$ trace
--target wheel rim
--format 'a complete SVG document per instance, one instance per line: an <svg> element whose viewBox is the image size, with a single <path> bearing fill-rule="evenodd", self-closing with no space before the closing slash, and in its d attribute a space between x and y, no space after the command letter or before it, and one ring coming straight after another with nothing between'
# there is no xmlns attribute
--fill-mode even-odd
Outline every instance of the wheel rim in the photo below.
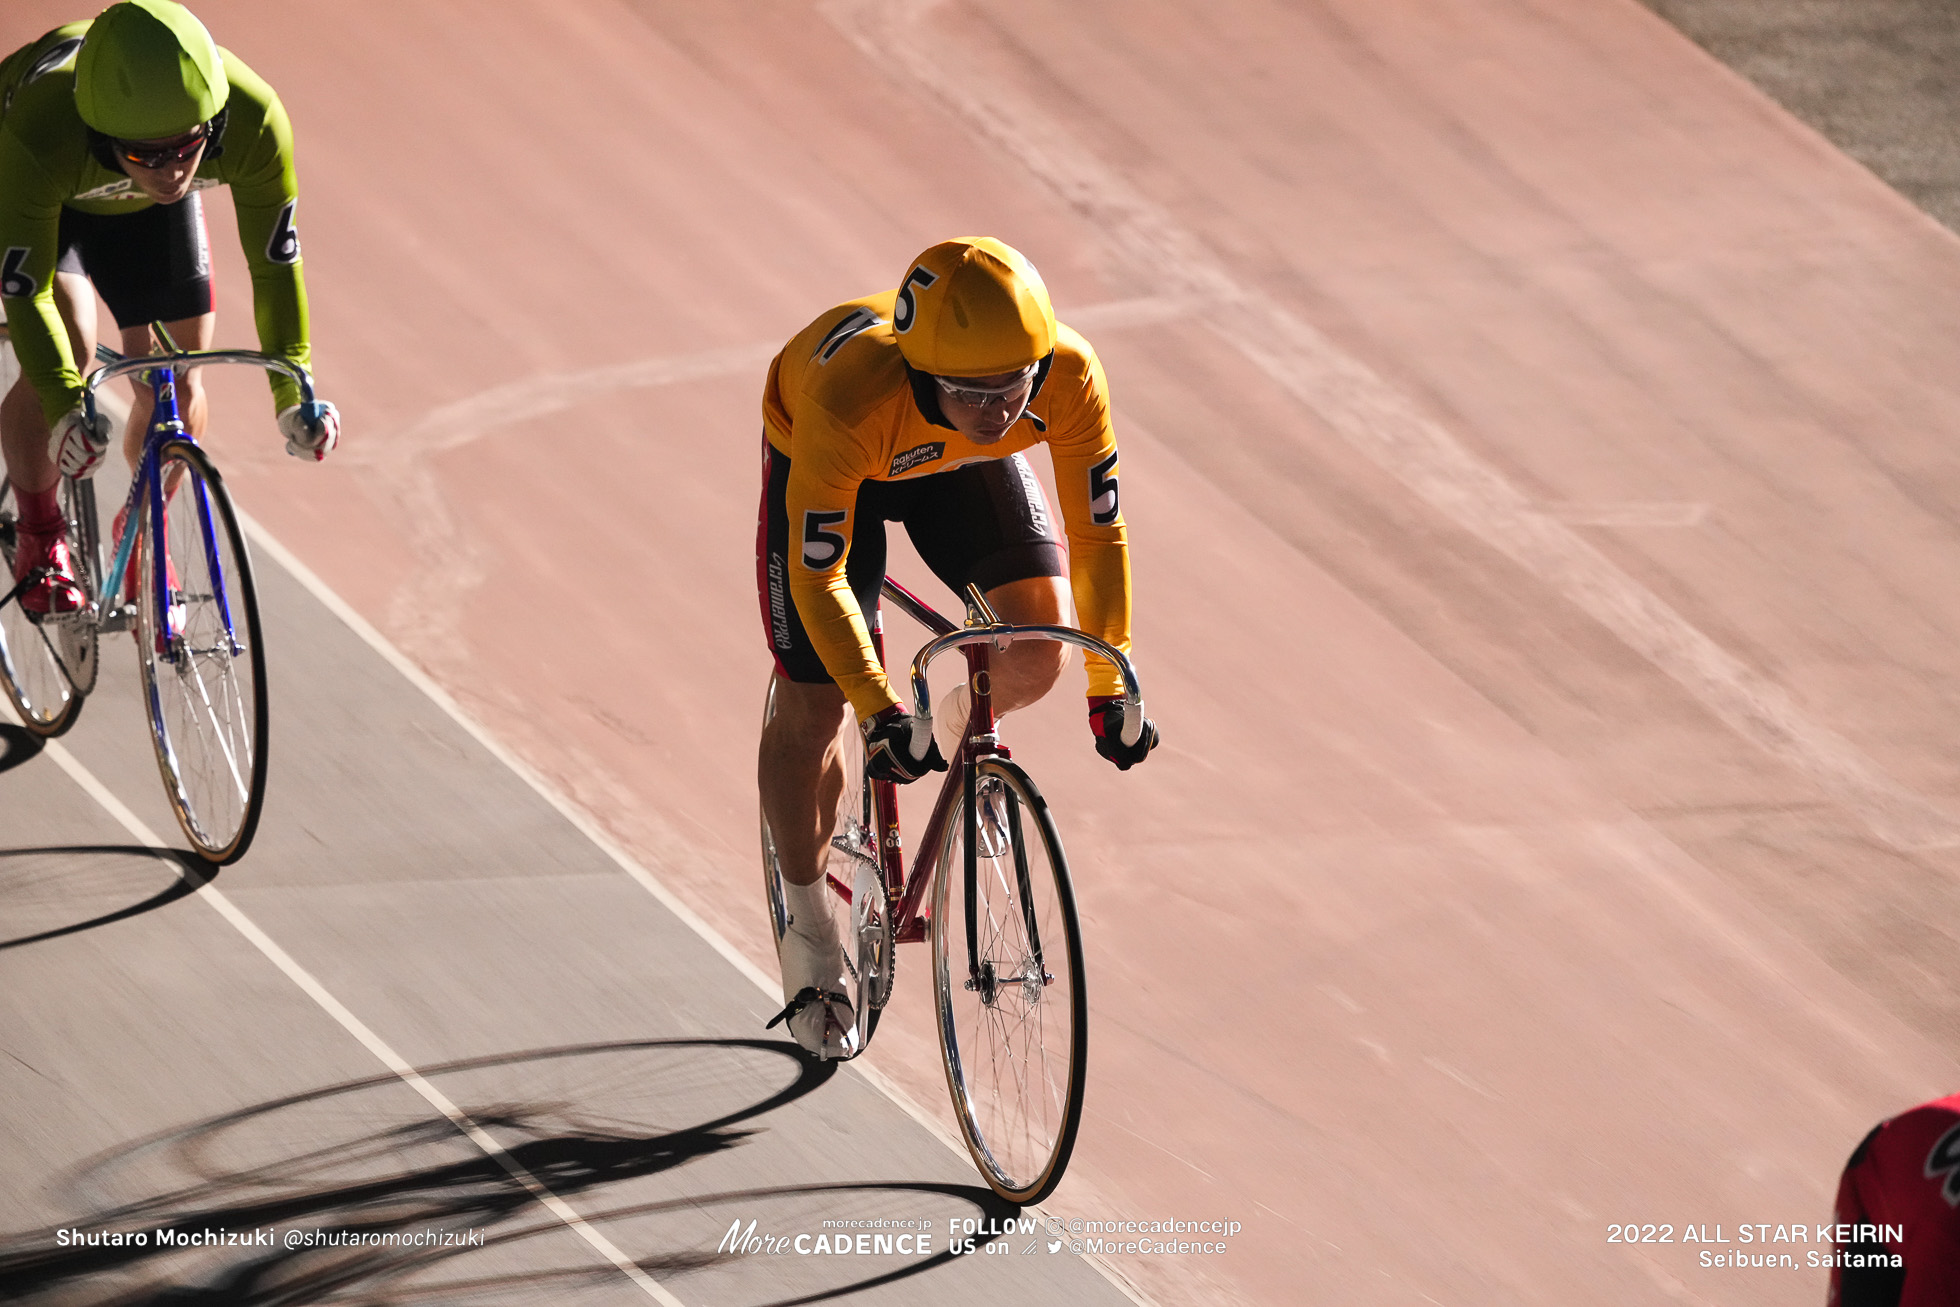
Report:
<svg viewBox="0 0 1960 1307"><path fill-rule="evenodd" d="M160 614L148 553L151 534L147 501L139 547L137 640L160 769L186 835L205 856L225 861L240 854L252 833L263 788L263 664L248 561L234 524L224 512L215 479L180 447L167 450L160 463L165 485L165 555L171 580L165 610Z"/></svg>
<svg viewBox="0 0 1960 1307"><path fill-rule="evenodd" d="M1017 1201L1037 1201L1053 1189L1071 1151L1080 1114L1086 1038L1080 945L1065 869L1038 800L1011 783L1004 772L984 766L975 786L977 810L999 816L977 841L975 887L970 918L964 888L965 813L957 810L934 888L934 947L942 1043L955 1109L976 1161L996 1191ZM971 919L975 957L969 962L966 928Z"/></svg>
<svg viewBox="0 0 1960 1307"><path fill-rule="evenodd" d="M50 643L52 634L30 619L17 599L0 608L0 680L4 680L8 696L28 728L38 734L53 734L69 725L81 699ZM0 494L0 579L8 590L13 586L13 564L17 540L18 501L10 484Z"/></svg>

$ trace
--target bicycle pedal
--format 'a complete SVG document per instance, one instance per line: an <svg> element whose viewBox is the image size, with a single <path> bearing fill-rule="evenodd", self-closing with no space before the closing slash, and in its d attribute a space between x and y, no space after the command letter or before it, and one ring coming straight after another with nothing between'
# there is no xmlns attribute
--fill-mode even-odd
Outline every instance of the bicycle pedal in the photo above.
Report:
<svg viewBox="0 0 1960 1307"><path fill-rule="evenodd" d="M106 633L119 633L132 629L136 615L135 605L124 604L102 610L98 626L99 631Z"/></svg>

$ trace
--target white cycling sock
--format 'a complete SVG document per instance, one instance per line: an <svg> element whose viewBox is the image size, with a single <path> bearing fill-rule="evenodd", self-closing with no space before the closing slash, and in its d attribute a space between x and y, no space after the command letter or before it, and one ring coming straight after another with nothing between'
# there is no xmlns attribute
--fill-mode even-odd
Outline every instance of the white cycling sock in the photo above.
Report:
<svg viewBox="0 0 1960 1307"><path fill-rule="evenodd" d="M783 886L785 903L791 918L791 927L809 938L820 939L834 933L830 909L831 892L825 879L821 877L809 885L800 885L784 879Z"/></svg>

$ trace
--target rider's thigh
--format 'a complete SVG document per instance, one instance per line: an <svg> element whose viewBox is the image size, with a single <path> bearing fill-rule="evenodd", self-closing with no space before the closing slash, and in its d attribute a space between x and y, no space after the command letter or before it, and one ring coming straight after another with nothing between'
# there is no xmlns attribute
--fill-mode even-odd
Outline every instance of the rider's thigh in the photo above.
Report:
<svg viewBox="0 0 1960 1307"><path fill-rule="evenodd" d="M204 350L212 348L216 334L215 324L216 314L212 311L193 316L166 321L165 328L181 350ZM148 354L162 347L147 322L120 330L125 354ZM199 375L193 370L188 376L194 379Z"/></svg>
<svg viewBox="0 0 1960 1307"><path fill-rule="evenodd" d="M1067 663L1069 646L1055 640L1030 640L1018 642L992 656L993 674L1014 697L1025 702L1042 697L1054 684ZM1038 576L1003 583L984 592L989 604L1004 621L1016 625L1069 625L1069 600L1066 577Z"/></svg>
<svg viewBox="0 0 1960 1307"><path fill-rule="evenodd" d="M1006 621L1016 624L1067 624L1069 608L1067 577L1037 576L1008 582L986 590L985 595L997 614Z"/></svg>
<svg viewBox="0 0 1960 1307"><path fill-rule="evenodd" d="M130 420L124 434L124 452L132 467L140 456L154 399L149 383L136 373L128 377L134 395ZM180 373L177 379L177 399L180 416L193 436L201 436L205 430L206 393L200 372L194 369ZM180 350L207 350L213 347L216 338L215 311L165 322L165 327ZM122 352L132 356L157 352L162 346L148 323L120 329Z"/></svg>

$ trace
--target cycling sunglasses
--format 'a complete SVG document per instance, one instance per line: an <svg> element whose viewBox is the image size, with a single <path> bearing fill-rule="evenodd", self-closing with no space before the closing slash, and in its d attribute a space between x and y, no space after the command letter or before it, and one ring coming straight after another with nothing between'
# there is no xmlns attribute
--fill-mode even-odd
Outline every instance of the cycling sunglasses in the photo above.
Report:
<svg viewBox="0 0 1960 1307"><path fill-rule="evenodd" d="M994 386L981 386L964 379L935 376L934 380L944 394L963 404L979 408L1014 398L1031 382L1039 364L1025 367L1009 382Z"/></svg>
<svg viewBox="0 0 1960 1307"><path fill-rule="evenodd" d="M112 143L112 148L119 159L139 167L155 169L186 161L195 156L208 140L208 125L200 125L189 133L165 142L156 143L115 139Z"/></svg>

